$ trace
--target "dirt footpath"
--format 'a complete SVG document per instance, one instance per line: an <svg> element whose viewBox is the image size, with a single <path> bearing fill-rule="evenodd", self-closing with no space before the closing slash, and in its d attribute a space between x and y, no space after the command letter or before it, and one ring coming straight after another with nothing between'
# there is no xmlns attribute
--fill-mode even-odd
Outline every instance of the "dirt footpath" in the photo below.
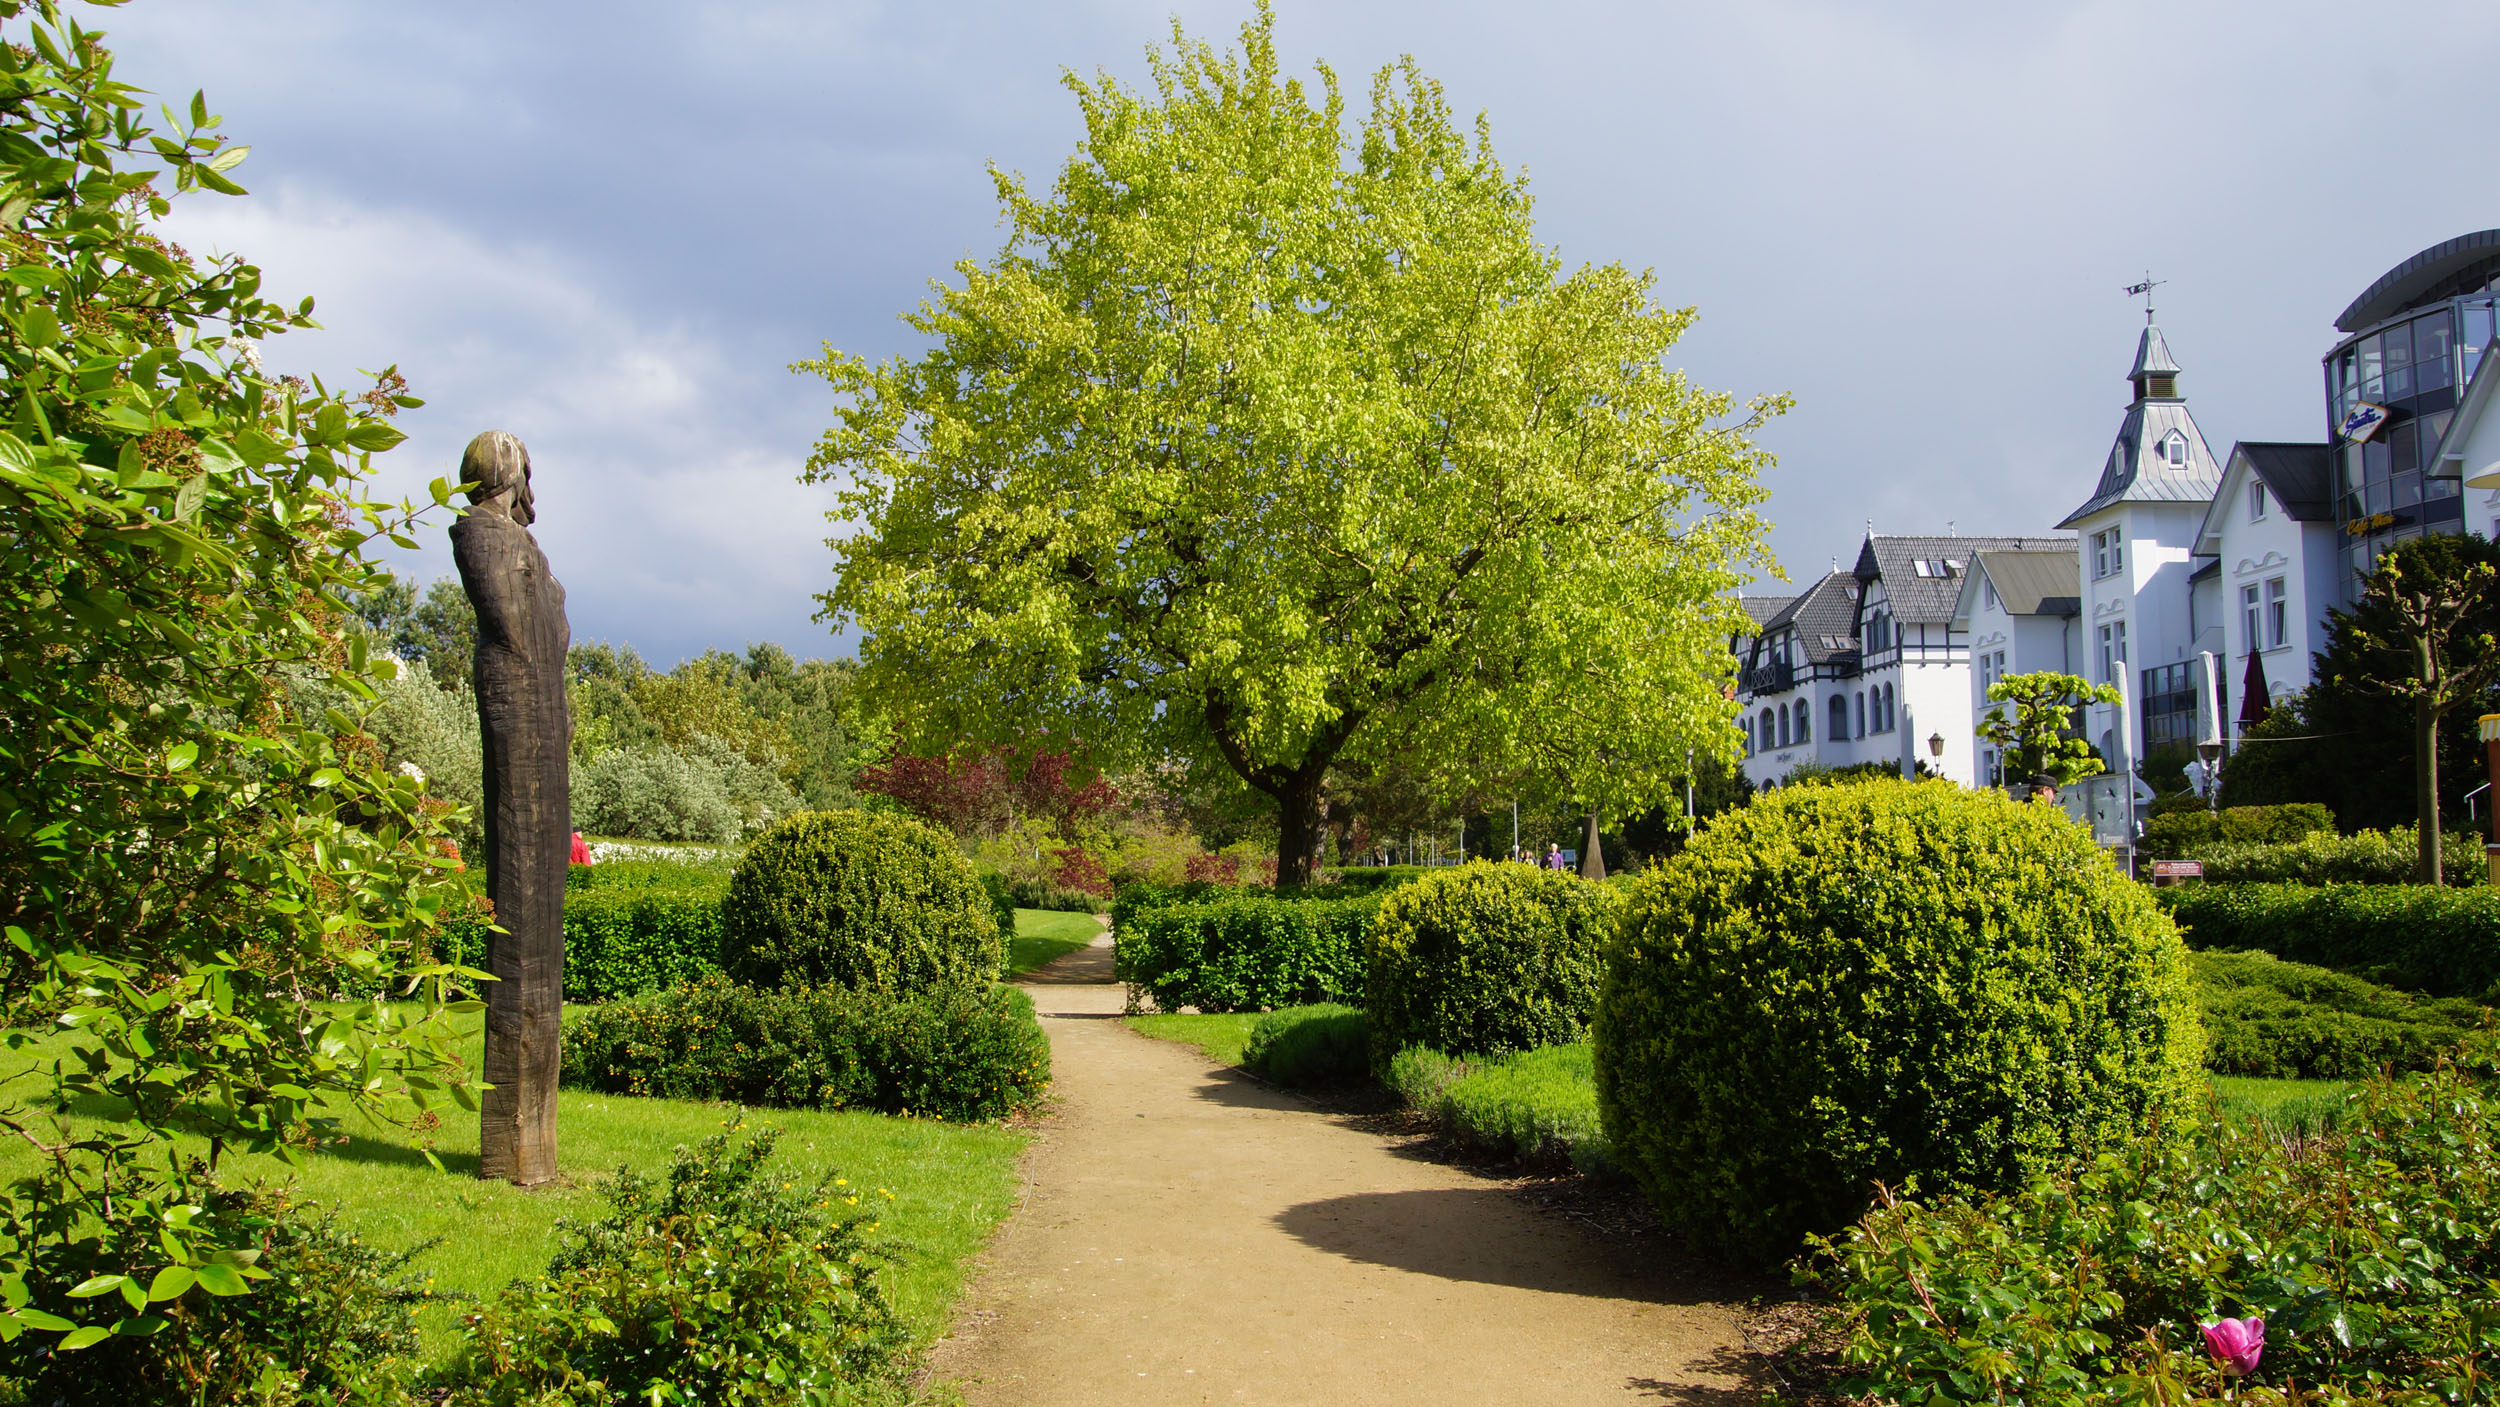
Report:
<svg viewBox="0 0 2500 1407"><path fill-rule="evenodd" d="M933 1366L938 1378L958 1380L974 1406L1079 1407L1110 1403L1425 1404L1733 1403L1751 1400L1740 1336L1728 1312L1668 1285L1561 1219L1541 1214L1470 1173L1406 1154L1390 1139L1210 1064L1192 1048L1144 1038L1117 1022L1122 989L1109 984L1107 948L1074 953L1029 981L1052 1045L1058 1109L1030 1156L1030 1200L999 1234Z"/></svg>

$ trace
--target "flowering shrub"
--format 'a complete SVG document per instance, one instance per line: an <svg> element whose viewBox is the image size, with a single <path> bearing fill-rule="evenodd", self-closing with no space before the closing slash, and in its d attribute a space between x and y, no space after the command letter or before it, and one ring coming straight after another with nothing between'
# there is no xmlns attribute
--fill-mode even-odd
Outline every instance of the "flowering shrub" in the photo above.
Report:
<svg viewBox="0 0 2500 1407"><path fill-rule="evenodd" d="M1851 1389L1905 1404L1978 1401L2176 1403L2220 1400L2230 1359L2207 1352L2205 1326L2236 1317L2263 1319L2262 1355L2237 1391L2238 1402L2455 1402L2491 1400L2500 1356L2500 1136L2493 1038L2478 1035L2456 1065L2369 1084L2353 1096L2333 1131L2295 1140L2209 1118L2193 1142L2146 1142L1997 1199L1890 1199L1837 1239L1822 1244L1803 1272L1835 1292L1846 1361L1863 1374Z"/></svg>

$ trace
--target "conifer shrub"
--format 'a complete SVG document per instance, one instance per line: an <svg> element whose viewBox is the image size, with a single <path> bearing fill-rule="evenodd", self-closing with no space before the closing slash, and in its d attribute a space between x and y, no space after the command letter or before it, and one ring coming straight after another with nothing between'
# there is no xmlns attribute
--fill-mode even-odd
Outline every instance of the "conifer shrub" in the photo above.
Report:
<svg viewBox="0 0 2500 1407"><path fill-rule="evenodd" d="M2386 1068L2421 1069L2487 1022L2488 1012L2479 1004L2459 998L2422 998L2331 969L2284 961L2263 951L2196 951L2189 956L2209 1042L2206 1066L2216 1074L2289 1079L2360 1079Z"/></svg>
<svg viewBox="0 0 2500 1407"><path fill-rule="evenodd" d="M2203 1041L2181 941L2146 890L2121 876L2085 833L2054 809L1934 782L1785 788L1720 818L1679 856L1634 887L1594 1022L1596 1091L1608 1141L1663 1213L1731 1254L1775 1259L1793 1253L1804 1236L1843 1227L1866 1208L1875 1183L1980 1191L2010 1188L2040 1169L2155 1130L2204 1100Z"/></svg>
<svg viewBox="0 0 2500 1407"><path fill-rule="evenodd" d="M1602 952L1621 919L1623 890L1525 864L1480 862L1430 874L1387 894L1370 929L1364 995L1375 1060L1380 1064L1408 1044L1454 1053L1486 1056L1583 1040L1603 973Z"/></svg>
<svg viewBox="0 0 2500 1407"><path fill-rule="evenodd" d="M911 993L951 984L984 984L996 978L1006 949L988 893L947 832L906 815L844 810L800 813L772 826L751 844L730 878L721 909L721 969L738 982L759 987L827 985L891 993Z"/></svg>

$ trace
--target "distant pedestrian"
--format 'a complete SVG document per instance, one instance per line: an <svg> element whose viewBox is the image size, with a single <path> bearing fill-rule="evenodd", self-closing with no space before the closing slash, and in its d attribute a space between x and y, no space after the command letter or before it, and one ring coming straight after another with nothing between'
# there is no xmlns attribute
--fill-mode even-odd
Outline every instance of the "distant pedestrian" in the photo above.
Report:
<svg viewBox="0 0 2500 1407"><path fill-rule="evenodd" d="M1544 867L1550 870L1560 871L1567 868L1567 863L1557 844L1550 842L1544 858Z"/></svg>
<svg viewBox="0 0 2500 1407"><path fill-rule="evenodd" d="M570 865L588 865L594 862L581 831L573 831L571 837Z"/></svg>

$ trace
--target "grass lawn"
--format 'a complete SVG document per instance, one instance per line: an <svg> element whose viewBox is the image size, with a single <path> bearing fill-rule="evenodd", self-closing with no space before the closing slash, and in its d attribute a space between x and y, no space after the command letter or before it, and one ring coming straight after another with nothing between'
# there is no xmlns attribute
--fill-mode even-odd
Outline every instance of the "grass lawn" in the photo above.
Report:
<svg viewBox="0 0 2500 1407"><path fill-rule="evenodd" d="M1228 1014L1149 1014L1123 1018L1128 1026L1148 1036L1193 1046L1221 1065L1239 1066L1251 1028L1263 1013L1236 1013Z"/></svg>
<svg viewBox="0 0 2500 1407"><path fill-rule="evenodd" d="M1062 956L1090 945L1104 930L1093 914L1029 909L1016 910L1016 935L1010 947L1007 975L1009 979L1029 973Z"/></svg>
<svg viewBox="0 0 2500 1407"><path fill-rule="evenodd" d="M2289 1132L2315 1132L2340 1111L2346 1095L2354 1086L2354 1082L2338 1080L2309 1080L2216 1076L2211 1081L2224 1117L2236 1120L2258 1119Z"/></svg>
<svg viewBox="0 0 2500 1407"><path fill-rule="evenodd" d="M510 1280L542 1271L556 1244L556 1219L592 1220L607 1210L593 1183L622 1164L659 1174L673 1149L718 1133L733 1111L720 1105L567 1091L559 1096L560 1185L529 1191L475 1180L478 1147L476 1117L447 1113L434 1145L449 1172L437 1172L424 1161L413 1138L395 1129L350 1126L348 1144L312 1156L298 1169L270 1157L228 1157L224 1168L229 1181L293 1181L308 1200L340 1207L345 1221L380 1247L400 1249L437 1236L443 1241L411 1266L448 1299L418 1315L426 1353L439 1357L456 1342L457 1293L488 1298ZM940 1329L962 1282L965 1261L1013 1206L1018 1192L1017 1161L1026 1137L1012 1130L861 1113L757 1110L746 1116L749 1128L771 1123L784 1133L774 1163L796 1180L833 1172L869 1189L887 1188L897 1195L882 1229L907 1244L906 1258L888 1280L902 1312L924 1344ZM33 1151L15 1143L0 1147L0 1178L21 1176L34 1168ZM15 1072L30 1052L0 1055L0 1071ZM38 1081L7 1086L22 1098L36 1093Z"/></svg>

